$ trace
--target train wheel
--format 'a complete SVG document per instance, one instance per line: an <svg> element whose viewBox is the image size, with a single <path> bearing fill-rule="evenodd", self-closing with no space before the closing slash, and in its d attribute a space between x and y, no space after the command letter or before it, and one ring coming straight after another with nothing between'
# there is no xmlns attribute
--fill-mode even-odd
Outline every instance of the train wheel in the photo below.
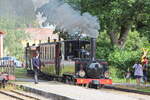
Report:
<svg viewBox="0 0 150 100"><path fill-rule="evenodd" d="M76 81L73 77L72 82L73 83L71 84L76 85Z"/></svg>
<svg viewBox="0 0 150 100"><path fill-rule="evenodd" d="M89 88L100 89L101 88L101 84L95 84L89 83L86 87L88 86Z"/></svg>
<svg viewBox="0 0 150 100"><path fill-rule="evenodd" d="M65 76L62 77L62 82L65 83L67 83L67 77Z"/></svg>
<svg viewBox="0 0 150 100"><path fill-rule="evenodd" d="M1 86L2 84L2 88L5 88L7 81L8 80L3 79L2 82Z"/></svg>
<svg viewBox="0 0 150 100"><path fill-rule="evenodd" d="M89 84L89 88L93 88L97 89L100 88L101 85L99 81L95 80L92 80Z"/></svg>
<svg viewBox="0 0 150 100"><path fill-rule="evenodd" d="M64 83L69 84L70 83L70 79L69 76L63 76L62 80L63 80Z"/></svg>
<svg viewBox="0 0 150 100"><path fill-rule="evenodd" d="M62 82L62 77L59 77L58 80L60 82Z"/></svg>
<svg viewBox="0 0 150 100"><path fill-rule="evenodd" d="M103 88L104 86L104 84L100 84L100 88Z"/></svg>

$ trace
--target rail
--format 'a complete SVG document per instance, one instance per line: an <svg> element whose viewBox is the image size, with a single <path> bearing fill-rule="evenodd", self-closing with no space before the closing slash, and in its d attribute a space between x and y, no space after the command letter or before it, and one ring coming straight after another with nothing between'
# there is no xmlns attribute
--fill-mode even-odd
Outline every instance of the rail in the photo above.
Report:
<svg viewBox="0 0 150 100"><path fill-rule="evenodd" d="M0 90L0 93L4 95L8 96L17 100L41 100L36 97L30 96L17 91L12 90L8 91L4 90Z"/></svg>

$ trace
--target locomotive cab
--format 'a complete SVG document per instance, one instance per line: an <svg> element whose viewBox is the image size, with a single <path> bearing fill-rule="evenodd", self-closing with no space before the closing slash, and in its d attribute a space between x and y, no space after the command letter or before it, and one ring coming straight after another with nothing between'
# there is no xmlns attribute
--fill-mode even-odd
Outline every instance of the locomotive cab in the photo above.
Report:
<svg viewBox="0 0 150 100"><path fill-rule="evenodd" d="M87 58L89 54L88 50L89 52L90 42L89 41L81 40L70 40L68 41L64 41L65 47L65 60L77 58Z"/></svg>

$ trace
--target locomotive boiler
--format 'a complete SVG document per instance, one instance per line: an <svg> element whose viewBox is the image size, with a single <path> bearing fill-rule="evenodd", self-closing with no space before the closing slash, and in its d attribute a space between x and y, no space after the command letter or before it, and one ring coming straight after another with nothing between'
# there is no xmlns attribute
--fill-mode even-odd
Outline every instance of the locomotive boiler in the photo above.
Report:
<svg viewBox="0 0 150 100"><path fill-rule="evenodd" d="M49 39L47 43L42 43L37 46L34 45L32 46L27 45L26 50L26 65L29 73L30 72L33 70L32 65L32 58L37 50L40 54L40 58L43 66L40 68L41 76L45 78L51 79L55 79L60 80L64 82L70 83L73 82L76 84L99 84L97 85L104 84L112 84L112 80L107 77L108 70L108 66L107 62L95 58L96 46L96 39L91 39L91 41L83 40L69 40L61 41L55 42L57 41L51 42L50 43Z"/></svg>

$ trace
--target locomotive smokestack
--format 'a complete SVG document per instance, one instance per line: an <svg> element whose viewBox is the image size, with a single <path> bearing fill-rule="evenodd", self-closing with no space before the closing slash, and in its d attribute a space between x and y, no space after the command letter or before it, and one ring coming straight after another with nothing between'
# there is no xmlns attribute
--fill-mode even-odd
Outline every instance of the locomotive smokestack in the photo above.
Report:
<svg viewBox="0 0 150 100"><path fill-rule="evenodd" d="M96 57L96 38L91 38L91 44L90 42L91 46L91 60L94 61Z"/></svg>

